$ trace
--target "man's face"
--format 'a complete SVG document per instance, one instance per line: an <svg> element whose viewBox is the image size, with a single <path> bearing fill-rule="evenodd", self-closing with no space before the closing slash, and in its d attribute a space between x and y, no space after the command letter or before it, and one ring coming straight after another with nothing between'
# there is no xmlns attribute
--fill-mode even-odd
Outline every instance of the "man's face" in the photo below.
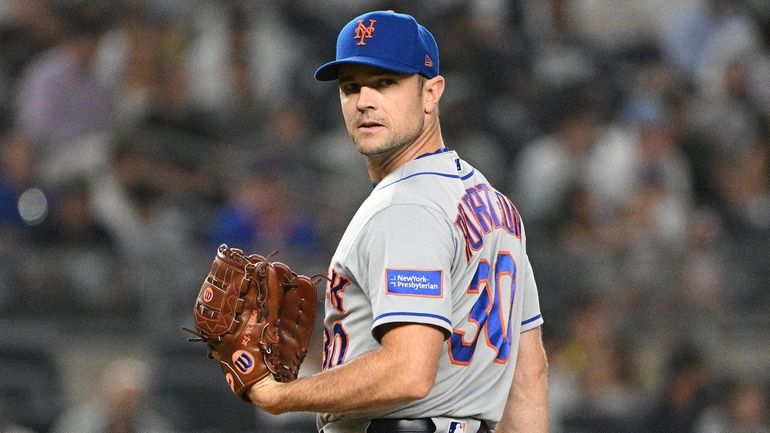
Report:
<svg viewBox="0 0 770 433"><path fill-rule="evenodd" d="M362 65L343 65L339 72L339 85L342 110L348 132L357 146L359 152L368 157L384 157L406 147L417 139L423 130L425 122L425 112L423 104L422 89L423 80L419 79L417 75L406 75Z"/></svg>

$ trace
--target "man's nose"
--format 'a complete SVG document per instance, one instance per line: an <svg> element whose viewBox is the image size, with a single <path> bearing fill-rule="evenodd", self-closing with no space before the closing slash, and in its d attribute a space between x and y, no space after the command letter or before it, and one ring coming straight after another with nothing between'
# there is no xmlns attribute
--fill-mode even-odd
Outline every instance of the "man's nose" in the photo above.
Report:
<svg viewBox="0 0 770 433"><path fill-rule="evenodd" d="M365 111L376 107L376 102L377 94L376 90L366 86L360 87L357 102L357 108L361 111Z"/></svg>

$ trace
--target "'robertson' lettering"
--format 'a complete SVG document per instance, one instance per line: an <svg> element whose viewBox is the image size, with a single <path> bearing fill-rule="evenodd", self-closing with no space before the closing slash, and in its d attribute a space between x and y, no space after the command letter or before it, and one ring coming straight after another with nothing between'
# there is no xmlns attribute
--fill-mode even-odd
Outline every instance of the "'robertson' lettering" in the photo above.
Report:
<svg viewBox="0 0 770 433"><path fill-rule="evenodd" d="M517 238L521 239L521 218L518 211L508 198L486 184L482 183L468 189L457 205L458 212L455 220L455 224L463 234L466 242L465 248L466 258L469 262L473 253L481 250L484 242L484 236L495 230L502 230Z"/></svg>

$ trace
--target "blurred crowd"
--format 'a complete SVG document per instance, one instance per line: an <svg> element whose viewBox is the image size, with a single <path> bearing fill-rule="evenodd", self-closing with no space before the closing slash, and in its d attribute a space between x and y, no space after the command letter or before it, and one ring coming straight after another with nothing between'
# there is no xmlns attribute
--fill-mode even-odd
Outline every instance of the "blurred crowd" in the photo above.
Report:
<svg viewBox="0 0 770 433"><path fill-rule="evenodd" d="M333 57L337 32L346 21L369 9L390 9L413 14L436 35L447 85L440 112L445 141L512 198L523 216L545 321L544 336L549 356L553 433L770 433L769 393L770 265L770 3L764 0L366 0L351 2L336 0L1 0L0 5L0 318L7 347L0 349L0 432L312 431L312 415L269 417L233 400L202 348L187 343L178 326L191 321L190 309L217 246L222 243L265 255L278 249L278 258L307 274L324 273L346 223L371 189L363 159L349 142L339 112L337 87L313 81L315 67ZM310 357L303 369L320 368L320 336ZM224 416L210 408L234 404Z"/></svg>

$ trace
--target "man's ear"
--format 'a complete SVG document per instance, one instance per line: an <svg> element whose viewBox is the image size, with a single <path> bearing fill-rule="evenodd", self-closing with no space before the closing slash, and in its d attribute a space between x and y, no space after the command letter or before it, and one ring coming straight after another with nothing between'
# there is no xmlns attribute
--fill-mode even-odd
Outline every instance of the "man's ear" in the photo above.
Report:
<svg viewBox="0 0 770 433"><path fill-rule="evenodd" d="M423 85L423 99L424 109L426 114L435 112L438 108L439 102L444 91L445 85L445 79L439 75L425 81Z"/></svg>

